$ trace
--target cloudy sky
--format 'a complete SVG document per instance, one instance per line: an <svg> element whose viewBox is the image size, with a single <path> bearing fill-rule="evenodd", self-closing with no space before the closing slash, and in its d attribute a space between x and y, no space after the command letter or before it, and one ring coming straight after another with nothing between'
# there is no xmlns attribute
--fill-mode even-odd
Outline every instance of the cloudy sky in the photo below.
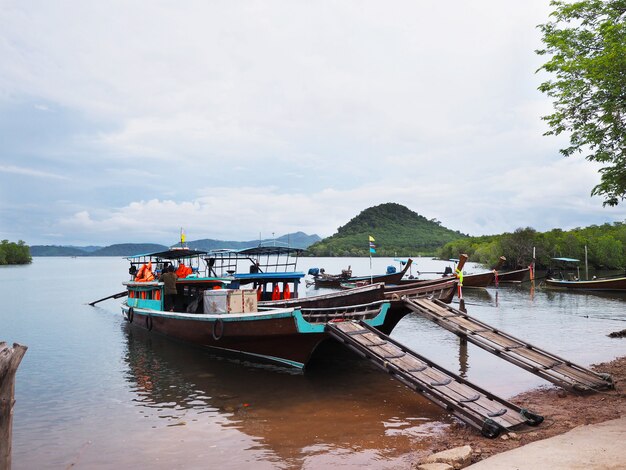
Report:
<svg viewBox="0 0 626 470"><path fill-rule="evenodd" d="M438 219L446 227L473 235L500 233L528 225L538 230L565 229L626 219L626 207L606 208L589 193L599 179L596 166L579 157L564 159L558 152L565 140L541 135L548 129L540 117L551 111L551 104L536 88L547 77L535 73L543 61L533 51L541 46L537 25L547 20L550 0L416 1L170 1L0 0L0 239L23 240L30 244L107 244L123 242L174 243L182 226L190 239L208 238L246 240L298 231L328 236L365 208L395 201L426 217Z"/></svg>

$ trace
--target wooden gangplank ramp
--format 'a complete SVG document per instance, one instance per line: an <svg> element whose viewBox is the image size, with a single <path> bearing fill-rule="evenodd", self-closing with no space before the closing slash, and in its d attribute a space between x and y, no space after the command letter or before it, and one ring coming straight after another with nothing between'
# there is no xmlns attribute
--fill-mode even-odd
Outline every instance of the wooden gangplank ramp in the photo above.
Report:
<svg viewBox="0 0 626 470"><path fill-rule="evenodd" d="M386 335L361 321L353 321L327 322L326 329L327 333L363 357L367 359L409 387L455 415L460 419L480 430L485 437L496 438L502 430L507 431L522 425L539 425L544 418L521 408L480 388L459 376L439 366Z"/></svg>
<svg viewBox="0 0 626 470"><path fill-rule="evenodd" d="M412 299L404 298L406 304L412 311L433 321L448 330L482 348L567 390L585 393L606 389L615 388L611 376L607 374L600 374L566 360L512 336L472 317L465 312L433 299Z"/></svg>

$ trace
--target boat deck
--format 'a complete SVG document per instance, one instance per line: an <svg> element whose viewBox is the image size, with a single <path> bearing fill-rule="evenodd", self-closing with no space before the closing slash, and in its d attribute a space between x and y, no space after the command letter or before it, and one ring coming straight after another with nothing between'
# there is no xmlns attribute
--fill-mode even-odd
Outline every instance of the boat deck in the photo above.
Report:
<svg viewBox="0 0 626 470"><path fill-rule="evenodd" d="M565 389L576 392L589 392L613 388L614 384L611 377L606 374L599 374L550 353L496 329L470 316L466 313L436 300L420 299L405 299L406 306L413 311L431 320L450 331L480 347Z"/></svg>
<svg viewBox="0 0 626 470"><path fill-rule="evenodd" d="M442 368L361 321L345 321L341 322L329 322L326 326L326 331L333 337L363 357L369 360L409 387L478 429L487 437L496 437L503 430L507 431L525 424L536 425L542 422L543 418L519 407L482 389L459 376Z"/></svg>

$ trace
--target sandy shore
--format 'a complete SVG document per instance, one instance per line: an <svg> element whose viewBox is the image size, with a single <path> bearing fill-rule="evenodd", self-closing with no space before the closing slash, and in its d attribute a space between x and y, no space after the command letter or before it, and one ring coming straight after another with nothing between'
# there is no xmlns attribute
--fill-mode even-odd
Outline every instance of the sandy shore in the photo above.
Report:
<svg viewBox="0 0 626 470"><path fill-rule="evenodd" d="M427 450L414 453L411 460L417 463L426 456L444 450L469 444L474 451L472 463L478 462L493 455L523 446L532 442L563 434L579 426L600 423L626 416L626 391L624 387L626 380L626 356L606 363L593 365L592 369L599 372L611 374L616 385L615 390L600 392L588 395L577 395L552 386L541 387L518 395L509 399L514 403L544 416L545 422L535 428L526 428L517 432L513 439L506 436L493 439L483 438L478 431L461 423L453 425L444 435L436 435L431 438Z"/></svg>

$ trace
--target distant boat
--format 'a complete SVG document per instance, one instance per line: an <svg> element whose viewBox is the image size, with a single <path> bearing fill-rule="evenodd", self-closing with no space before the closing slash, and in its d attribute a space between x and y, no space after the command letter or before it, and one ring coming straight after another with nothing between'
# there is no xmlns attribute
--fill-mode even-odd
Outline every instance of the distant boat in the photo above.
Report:
<svg viewBox="0 0 626 470"><path fill-rule="evenodd" d="M507 259L502 255L499 259L498 263L492 270L484 272L472 274L464 274L462 280L462 287L474 288L485 287L489 286L494 284L497 268L498 270Z"/></svg>
<svg viewBox="0 0 626 470"><path fill-rule="evenodd" d="M497 275L498 283L521 283L526 280L530 273L530 266L525 268L503 272L498 271Z"/></svg>
<svg viewBox="0 0 626 470"><path fill-rule="evenodd" d="M626 292L626 276L621 276L601 278L593 278L590 280L580 280L580 268L576 264L576 275L572 272L564 274L562 269L556 273L550 271L543 283L544 287L569 290L584 291L611 292ZM554 261L560 262L566 265L579 263L580 260L572 258L553 258Z"/></svg>
<svg viewBox="0 0 626 470"><path fill-rule="evenodd" d="M565 280L549 278L544 281L546 287L572 290L583 291L587 291L626 292L626 277L617 277L615 278L600 278L584 281L586 280Z"/></svg>
<svg viewBox="0 0 626 470"><path fill-rule="evenodd" d="M530 272L530 267L523 268L515 270L500 272L499 270L506 260L505 256L500 256L498 263L491 271L473 274L468 274L463 276L463 287L487 287L493 285L497 285L501 283L521 283L525 281Z"/></svg>
<svg viewBox="0 0 626 470"><path fill-rule="evenodd" d="M341 288L341 284L345 283L357 285L362 285L370 283L374 283L399 284L402 279L412 264L412 260L410 257L401 271L397 272L388 272L384 274L379 274L368 276L353 276L350 268L338 275L329 275L315 269L308 271L313 277L313 281L316 288Z"/></svg>

